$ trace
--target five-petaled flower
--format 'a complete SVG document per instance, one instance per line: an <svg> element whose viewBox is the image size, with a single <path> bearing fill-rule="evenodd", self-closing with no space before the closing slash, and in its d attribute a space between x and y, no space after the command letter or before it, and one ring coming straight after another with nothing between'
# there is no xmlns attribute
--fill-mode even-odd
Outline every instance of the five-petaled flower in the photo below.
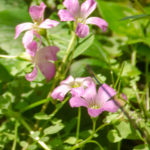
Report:
<svg viewBox="0 0 150 150"><path fill-rule="evenodd" d="M117 106L112 98L112 97L116 95L116 94L115 90L106 84L102 84L99 88L97 93L96 89L96 85L94 84L90 84L92 85L85 89L79 89L82 90L82 97L81 95L75 96L72 97L69 102L71 107L79 107L83 106L87 108L88 110L88 114L92 117L96 117L104 111L112 112L116 112L117 111L119 107ZM74 92L76 93L73 88L72 92Z"/></svg>
<svg viewBox="0 0 150 150"><path fill-rule="evenodd" d="M81 95L82 95L82 90L79 89L81 88L86 89L88 87L92 84L94 84L93 79L91 77L87 77L77 78L75 79L71 76L68 77L68 78L60 83L60 86L56 87L52 93L51 95L53 99L59 99L61 101L63 100L66 94L70 91L72 95L72 96ZM72 89L76 90L76 94L75 92L73 93L72 94Z"/></svg>
<svg viewBox="0 0 150 150"><path fill-rule="evenodd" d="M98 17L92 17L88 18L88 17L96 8L96 4L95 0L85 0L87 1L83 2L81 6L79 6L79 1L77 0L64 0L63 4L67 9L68 10L64 9L60 10L58 13L59 16L61 21L75 21L77 24L76 31L75 31L78 37L82 38L86 37L89 33L89 28L87 24L92 24L96 25L100 28L105 32L107 28L108 25L106 21Z"/></svg>
<svg viewBox="0 0 150 150"><path fill-rule="evenodd" d="M19 36L21 32L28 30L23 37L22 41L25 48L27 49L29 44L33 41L34 35L38 38L40 38L39 31L40 33L41 29L49 29L58 25L59 23L58 21L47 19L44 20L44 13L46 6L43 2L39 5L41 6L32 6L29 8L29 12L32 19L34 23L30 23L30 22L20 24L16 26L16 30L15 39Z"/></svg>
<svg viewBox="0 0 150 150"><path fill-rule="evenodd" d="M28 51L27 51L30 55L32 59L32 63L35 65L33 71L30 73L26 74L26 76L25 76L28 81L33 81L36 77L38 72L37 67L39 68L41 72L45 77L47 80L48 82L55 74L55 64L52 62L57 60L56 54L59 50L59 48L54 46L50 46L42 48L40 48L38 49L36 41L32 41L28 46Z"/></svg>

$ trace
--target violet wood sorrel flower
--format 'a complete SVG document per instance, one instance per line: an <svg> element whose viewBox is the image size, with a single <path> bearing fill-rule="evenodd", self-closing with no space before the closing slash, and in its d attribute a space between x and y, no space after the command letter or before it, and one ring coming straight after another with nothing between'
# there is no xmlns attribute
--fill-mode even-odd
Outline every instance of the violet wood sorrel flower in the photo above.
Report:
<svg viewBox="0 0 150 150"><path fill-rule="evenodd" d="M45 77L47 80L48 82L55 74L55 66L53 62L57 60L56 54L59 50L59 48L54 46L49 46L42 48L38 49L36 41L32 41L28 46L28 51L26 51L30 54L32 61L32 63L35 65L33 71L25 76L28 81L33 81L36 77L38 72L37 68L39 68L41 72Z"/></svg>
<svg viewBox="0 0 150 150"><path fill-rule="evenodd" d="M111 98L116 95L116 94L115 90L106 84L101 84L103 85L99 87L98 92L96 90L96 86L95 84L91 84L89 87L84 90L83 88L83 92L84 91L82 96L73 96L70 100L69 102L71 107L78 107L83 106L87 108L88 112L88 114L92 117L96 117L104 111L112 112L116 112L118 109L118 107ZM74 93L74 92L76 93L73 88L72 93Z"/></svg>
<svg viewBox="0 0 150 150"><path fill-rule="evenodd" d="M29 44L33 41L34 35L39 38L40 38L40 34L39 36L41 30L44 29L49 29L58 25L60 23L54 20L46 19L44 21L44 13L46 6L43 2L39 5L41 6L31 6L29 9L29 13L34 23L27 22L25 23L20 24L16 26L16 30L15 39L19 36L21 32L28 30L23 37L22 41L25 48L27 49L28 45Z"/></svg>
<svg viewBox="0 0 150 150"><path fill-rule="evenodd" d="M74 97L74 94L77 95L82 95L82 90L79 89L82 87L84 89L88 87L89 86L94 83L91 77L87 77L77 78L75 79L71 76L68 77L68 78L60 83L60 86L56 87L54 90L51 95L53 99L60 99L58 100L62 101L67 93L73 89L76 89L76 93L73 93L71 92Z"/></svg>
<svg viewBox="0 0 150 150"><path fill-rule="evenodd" d="M63 9L58 12L58 14L60 18L61 21L75 21L77 25L76 29L75 33L76 31L77 37L78 35L81 39L82 38L86 37L89 33L89 28L87 24L92 24L96 25L100 28L101 28L103 32L105 32L107 28L108 25L106 21L98 17L92 17L88 18L88 17L96 8L96 4L95 0L87 0L80 5L82 6L79 6L79 1L77 0L64 0L63 5L68 9Z"/></svg>

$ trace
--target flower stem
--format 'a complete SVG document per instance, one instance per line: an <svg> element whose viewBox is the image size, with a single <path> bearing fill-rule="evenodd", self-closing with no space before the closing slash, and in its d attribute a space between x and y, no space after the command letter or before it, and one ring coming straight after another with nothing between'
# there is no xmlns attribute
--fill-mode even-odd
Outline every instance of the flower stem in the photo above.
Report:
<svg viewBox="0 0 150 150"><path fill-rule="evenodd" d="M75 33L76 32L72 32L72 37L69 44L67 49L66 54L63 59L62 62L65 63L74 45L77 37Z"/></svg>
<svg viewBox="0 0 150 150"><path fill-rule="evenodd" d="M22 109L20 112L23 113L26 111L27 111L33 108L45 103L51 100L48 98L47 99L41 100L31 104L31 105L28 106Z"/></svg>
<svg viewBox="0 0 150 150"><path fill-rule="evenodd" d="M78 143L71 148L70 150L74 150L81 147L90 141L93 137L96 132L96 124L97 118L92 118L93 126L93 131L91 135L86 139L83 141L79 143Z"/></svg>
<svg viewBox="0 0 150 150"><path fill-rule="evenodd" d="M0 59L1 58L14 59L18 57L19 56L12 56L4 55L0 55Z"/></svg>
<svg viewBox="0 0 150 150"><path fill-rule="evenodd" d="M80 126L81 118L81 107L79 107L78 110L77 124L76 137L76 143L78 141L79 137Z"/></svg>
<svg viewBox="0 0 150 150"><path fill-rule="evenodd" d="M19 119L20 123L29 131L30 135L34 134L34 130L33 132L31 128L24 119L20 116ZM41 141L39 137L34 137L36 138L31 138L38 143L44 150L50 150L50 148L42 141Z"/></svg>
<svg viewBox="0 0 150 150"><path fill-rule="evenodd" d="M148 69L149 65L149 61L146 57L146 64L145 69L146 67L145 71L146 69L145 73L146 81L146 110L149 111L150 110L150 106L149 95L149 74L148 76L149 72L149 67Z"/></svg>
<svg viewBox="0 0 150 150"><path fill-rule="evenodd" d="M16 121L15 126L15 138L13 143L12 150L16 150L17 139L18 133L18 128L19 124L18 121Z"/></svg>

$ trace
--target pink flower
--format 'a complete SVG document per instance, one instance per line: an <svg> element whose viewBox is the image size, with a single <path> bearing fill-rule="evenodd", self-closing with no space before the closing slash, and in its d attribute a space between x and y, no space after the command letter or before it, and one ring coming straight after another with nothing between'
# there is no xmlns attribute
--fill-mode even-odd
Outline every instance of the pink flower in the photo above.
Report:
<svg viewBox="0 0 150 150"><path fill-rule="evenodd" d="M28 46L28 50L27 52L31 55L32 61L33 64L35 65L33 71L30 73L26 74L26 76L25 76L28 81L33 81L36 77L38 72L37 68L39 68L41 72L45 77L47 80L48 82L55 74L55 66L53 62L57 60L56 54L59 50L59 48L54 46L50 46L38 49L37 46L37 45L36 41L32 41Z"/></svg>
<svg viewBox="0 0 150 150"><path fill-rule="evenodd" d="M102 113L104 111L112 112L116 112L118 109L118 108L114 102L111 98L116 95L116 93L113 88L110 87L106 84L101 84L103 85L99 87L98 92L97 94L96 90L96 86L95 84L91 84L88 88L85 89L82 96L74 96L70 99L69 104L70 102L71 107L78 107L83 106L87 108L88 112L88 114L92 117L96 117Z"/></svg>
<svg viewBox="0 0 150 150"><path fill-rule="evenodd" d="M89 28L87 24L92 24L96 25L100 28L105 32L107 28L108 25L106 21L98 17L92 17L88 18L88 17L96 8L96 4L95 0L87 0L80 5L82 6L79 6L79 1L77 0L64 0L63 5L68 9L63 9L58 12L58 16L59 15L61 21L75 21L77 23L77 27L75 33L76 31L77 37L78 35L81 39L82 38L86 37L89 33Z"/></svg>
<svg viewBox="0 0 150 150"><path fill-rule="evenodd" d="M71 91L72 95L73 96L78 95L82 95L83 90L81 89L84 89L91 85L93 82L92 78L91 77L77 78L75 79L71 76L68 77L68 78L60 83L60 86L56 87L52 93L51 95L53 99L59 99L61 101L63 100L66 94L70 91ZM74 89L74 92L72 92L72 89Z"/></svg>
<svg viewBox="0 0 150 150"><path fill-rule="evenodd" d="M29 8L29 12L32 19L34 23L27 22L25 23L20 24L16 26L16 30L15 39L19 36L21 32L28 30L23 37L22 41L25 48L27 49L28 45L33 41L33 37L34 35L38 38L40 38L39 31L40 33L41 29L49 29L58 25L59 23L59 22L52 20L48 19L44 20L44 13L46 6L43 2L39 5L41 6L32 6Z"/></svg>

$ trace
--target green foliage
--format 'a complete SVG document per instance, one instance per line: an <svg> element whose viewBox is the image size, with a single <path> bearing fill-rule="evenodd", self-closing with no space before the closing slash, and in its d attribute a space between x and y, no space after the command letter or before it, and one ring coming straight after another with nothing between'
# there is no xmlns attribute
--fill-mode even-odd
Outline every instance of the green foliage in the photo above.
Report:
<svg viewBox="0 0 150 150"><path fill-rule="evenodd" d="M97 150L102 146L105 150L116 149L150 150L149 144L145 144L150 138L149 88L150 78L149 68L150 54L150 27L149 2L141 3L145 12L141 11L137 3L133 4L126 0L121 1L117 0L113 1L109 0L97 0L98 10L90 16L100 16L108 22L109 27L106 33L102 33L98 27L90 26L90 35L82 39L77 39L71 52L70 58L65 62L61 62L65 55L70 41L73 28L73 22L62 22L56 27L46 31L44 36L42 36L42 46L55 45L59 47L58 60L56 63L56 67L64 65L60 79L57 80L57 75L48 84L40 72L38 72L38 77L32 83L25 80L25 74L31 71L33 67L24 52L22 41L23 32L18 39L14 40L15 30L15 26L24 22L32 22L28 12L30 4L38 5L42 0L23 0L0 0L0 91L0 149L9 150L17 150L21 149L28 150L39 150L44 149L44 143L51 150L70 150L76 143L81 144L81 149L93 150ZM77 109L70 108L68 104L69 94L63 102L55 101L46 97L50 91L56 87L51 86L56 82L56 86L65 78L69 75L73 75L74 77L91 76L87 68L87 64L91 67L99 81L107 83L116 89L118 98L120 98L120 93L126 94L128 99L123 107L125 112L120 110L115 113L102 113L97 120L96 133L91 130L92 123L85 109L82 109L80 127L80 131L78 139L76 137L76 129L78 118L76 117ZM46 12L45 16L55 20L59 20L56 9L63 9L62 0L44 0L47 6ZM2 55L9 56L17 56L9 58L2 58ZM41 106L46 103L46 109ZM81 143L89 143L86 145ZM90 139L91 134L93 139ZM121 146L119 149L119 143Z"/></svg>

